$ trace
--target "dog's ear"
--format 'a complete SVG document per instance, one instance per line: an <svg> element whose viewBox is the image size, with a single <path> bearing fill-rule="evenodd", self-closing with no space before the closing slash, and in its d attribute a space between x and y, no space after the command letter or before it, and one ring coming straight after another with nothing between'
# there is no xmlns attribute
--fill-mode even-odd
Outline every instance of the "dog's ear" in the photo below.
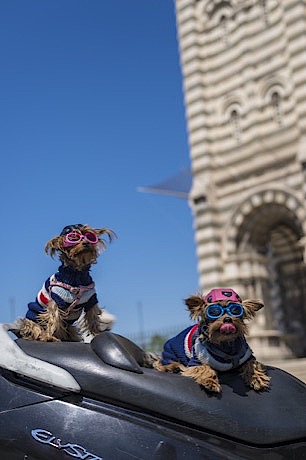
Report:
<svg viewBox="0 0 306 460"><path fill-rule="evenodd" d="M195 320L202 316L202 309L205 304L204 299L201 295L192 295L184 300L187 307L189 311L191 319Z"/></svg>
<svg viewBox="0 0 306 460"><path fill-rule="evenodd" d="M246 319L252 319L254 318L257 311L264 307L264 303L259 300L245 299L242 303L244 310Z"/></svg>
<svg viewBox="0 0 306 460"><path fill-rule="evenodd" d="M107 228L101 228L99 229L94 229L94 231L100 238L100 236L105 235L108 237L110 243L113 239L117 238L117 235L111 230ZM104 248L105 246L106 248L106 243L101 237L100 242Z"/></svg>
<svg viewBox="0 0 306 460"><path fill-rule="evenodd" d="M62 244L63 238L62 236L58 236L48 241L45 247L45 252L53 258L57 251L62 251L63 249Z"/></svg>

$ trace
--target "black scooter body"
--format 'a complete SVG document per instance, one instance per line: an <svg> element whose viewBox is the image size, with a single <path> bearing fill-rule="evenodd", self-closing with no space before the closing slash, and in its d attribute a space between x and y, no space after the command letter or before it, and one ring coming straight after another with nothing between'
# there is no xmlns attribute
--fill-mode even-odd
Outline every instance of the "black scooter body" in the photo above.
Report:
<svg viewBox="0 0 306 460"><path fill-rule="evenodd" d="M127 339L109 332L103 332L90 343L43 343L17 339L13 344L24 352L24 372L12 370L10 365L2 364L0 372L0 460L45 460L73 459L96 460L162 459L166 460L187 459L219 460L226 459L299 460L306 459L306 385L286 372L272 367L267 368L271 381L271 391L258 393L246 387L237 372L225 372L220 375L223 390L221 396L209 395L190 379L177 375L162 373L142 367L144 357L141 349ZM50 385L48 381L48 370L42 369L42 382L36 375L32 375L32 363L27 361L27 357L36 358L36 362L48 363L71 376L79 388L69 389L64 377Z"/></svg>

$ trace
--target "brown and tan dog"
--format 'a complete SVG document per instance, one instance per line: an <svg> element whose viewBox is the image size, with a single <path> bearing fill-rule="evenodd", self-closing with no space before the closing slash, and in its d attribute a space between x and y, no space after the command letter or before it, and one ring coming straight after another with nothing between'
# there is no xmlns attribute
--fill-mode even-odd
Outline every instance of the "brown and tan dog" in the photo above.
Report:
<svg viewBox="0 0 306 460"><path fill-rule="evenodd" d="M26 317L17 321L15 330L16 334L25 339L44 341L82 341L80 331L85 335L96 335L102 331L111 328L116 317L99 307L94 283L90 274L91 265L97 263L97 258L106 246L103 236L107 236L110 242L116 235L110 229L104 228L97 229L83 224L67 225L59 235L46 242L45 252L53 257L57 254L62 263L57 272L47 279L38 293L35 302L29 303ZM79 330L72 324L82 316Z"/></svg>
<svg viewBox="0 0 306 460"><path fill-rule="evenodd" d="M207 390L219 394L222 390L218 377L218 373L237 368L245 383L251 388L257 391L268 389L270 380L266 373L263 365L256 360L245 339L247 332L247 326L244 321L254 318L256 312L264 306L262 302L255 300L242 300L234 290L229 288L211 289L205 297L201 295L195 295L188 297L185 301L192 319L200 321L197 325L189 327L176 336L168 340L165 344L161 359L154 363L154 368L160 371L169 372L179 372L184 376L192 378Z"/></svg>

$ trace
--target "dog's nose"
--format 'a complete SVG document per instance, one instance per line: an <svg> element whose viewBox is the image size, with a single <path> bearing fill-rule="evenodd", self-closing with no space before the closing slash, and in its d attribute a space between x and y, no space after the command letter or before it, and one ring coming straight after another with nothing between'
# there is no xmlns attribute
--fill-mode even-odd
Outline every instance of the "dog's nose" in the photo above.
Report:
<svg viewBox="0 0 306 460"><path fill-rule="evenodd" d="M224 323L232 323L232 318L228 316L226 316L223 320Z"/></svg>

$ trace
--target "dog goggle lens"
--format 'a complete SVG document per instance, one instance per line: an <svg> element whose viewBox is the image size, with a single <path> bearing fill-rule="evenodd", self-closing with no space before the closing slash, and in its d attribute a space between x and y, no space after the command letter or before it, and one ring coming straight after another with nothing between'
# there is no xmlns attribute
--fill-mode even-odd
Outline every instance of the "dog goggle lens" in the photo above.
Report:
<svg viewBox="0 0 306 460"><path fill-rule="evenodd" d="M209 306L206 311L206 315L208 319L214 320L224 315L225 311L226 312L231 316L235 317L240 318L243 316L243 309L242 305L232 303L234 304L230 304L226 307L223 307L218 304L214 304Z"/></svg>
<svg viewBox="0 0 306 460"><path fill-rule="evenodd" d="M96 234L92 232L86 232L84 235L80 233L76 232L71 232L66 235L65 234L64 243L64 247L72 246L77 244L81 242L84 239L88 242L92 244L96 244L98 242L98 238Z"/></svg>

